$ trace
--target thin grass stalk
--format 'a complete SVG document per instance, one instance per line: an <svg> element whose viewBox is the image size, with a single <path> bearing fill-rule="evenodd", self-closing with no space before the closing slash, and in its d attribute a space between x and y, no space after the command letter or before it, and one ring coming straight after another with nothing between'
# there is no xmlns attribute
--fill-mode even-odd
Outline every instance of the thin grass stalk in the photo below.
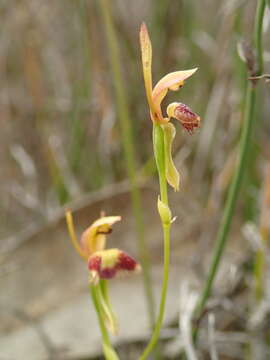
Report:
<svg viewBox="0 0 270 360"><path fill-rule="evenodd" d="M57 162L57 160L53 151L51 148L50 144L45 144L44 147L46 150L46 157L48 166L54 189L57 195L59 203L63 205L69 201L71 196L65 183L65 180L60 167Z"/></svg>
<svg viewBox="0 0 270 360"><path fill-rule="evenodd" d="M24 68L26 76L27 86L29 88L29 92L32 98L33 104L35 108L35 126L37 130L37 135L39 138L41 151L46 161L54 190L58 198L59 203L62 205L70 199L70 195L65 183L60 167L50 145L44 136L45 132L44 123L45 125L45 105L44 101L45 97L44 83L44 79L42 75L41 65L38 50L35 46L27 46L24 51L23 62L24 60ZM41 188L41 195L44 196L44 192Z"/></svg>
<svg viewBox="0 0 270 360"><path fill-rule="evenodd" d="M111 15L111 11L109 3L107 0L98 0L104 24L105 31L108 43L110 59L114 85L116 94L116 101L120 123L122 140L127 170L128 175L131 187L131 196L133 213L135 218L140 260L143 268L143 278L148 311L150 324L152 328L155 322L154 305L154 301L151 281L150 270L149 253L144 234L143 212L141 194L136 181L136 162L134 142L132 135L132 130L129 111L125 94L125 90L123 84L123 78L121 73L119 57L119 51L114 26Z"/></svg>
<svg viewBox="0 0 270 360"><path fill-rule="evenodd" d="M85 123L82 121L80 107L86 103L90 97L91 81L91 51L89 45L88 29L87 25L88 19L87 13L88 9L86 0L79 0L76 5L78 8L78 14L80 21L81 27L79 47L79 51L82 53L84 73L83 81L76 82L73 91L73 108L70 115L70 139L69 154L68 154L70 165L73 171L77 172L80 168L82 160L82 154L86 138L86 132ZM95 169L95 176L97 176L97 166Z"/></svg>
<svg viewBox="0 0 270 360"><path fill-rule="evenodd" d="M151 339L139 360L145 360L147 357L155 347L158 341L160 334L161 327L163 322L166 301L168 284L169 273L170 255L170 231L171 225L167 223L162 222L163 233L164 241L164 254L163 275L163 279L159 309L159 311L156 323ZM167 185L166 177L165 172L165 167L164 136L163 131L160 125L154 123L153 132L153 143L156 162L159 176L160 192L161 200L165 205L169 206L168 202Z"/></svg>
<svg viewBox="0 0 270 360"><path fill-rule="evenodd" d="M246 167L249 150L250 140L252 136L252 132L256 97L256 87L254 83L249 82L246 92L246 99L244 113L244 121L240 139L239 160L228 194L222 219L217 236L212 258L209 272L200 298L195 313L195 318L199 319L205 307L207 301L211 294L213 285L225 247L230 227L236 204L241 187L244 173ZM258 0L255 19L254 34L254 46L258 63L257 66L257 75L261 75L262 69L262 26L265 7L265 0ZM196 328L194 332L194 337L196 338L198 329Z"/></svg>

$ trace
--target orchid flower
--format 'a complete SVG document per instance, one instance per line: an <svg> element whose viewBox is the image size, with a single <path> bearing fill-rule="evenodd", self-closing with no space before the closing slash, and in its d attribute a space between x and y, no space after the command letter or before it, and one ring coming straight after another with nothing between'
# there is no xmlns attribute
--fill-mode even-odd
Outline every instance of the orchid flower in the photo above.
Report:
<svg viewBox="0 0 270 360"><path fill-rule="evenodd" d="M89 277L89 282L91 286L93 296L99 303L95 305L97 312L100 312L102 321L106 324L106 327L110 330L112 334L117 334L118 328L116 316L115 316L110 303L106 288L107 284L104 280L111 279L120 273L137 272L141 270L141 266L133 258L123 251L116 248L112 249L106 249L106 236L112 232L112 225L121 220L121 216L102 216L94 222L82 233L80 243L78 240L75 231L71 211L66 211L66 218L68 229L73 246L82 258L88 263ZM100 284L100 280L103 280L103 285Z"/></svg>
<svg viewBox="0 0 270 360"><path fill-rule="evenodd" d="M70 235L73 245L76 250L83 259L87 261L89 272L89 280L91 284L96 285L98 284L100 279L109 279L114 277L121 272L132 272L140 270L140 266L133 258L123 251L118 249L106 249L106 236L112 232L112 225L121 220L121 216L103 216L91 224L82 234L80 244L78 241L75 232L71 212L67 211L66 216L67 222Z"/></svg>
<svg viewBox="0 0 270 360"><path fill-rule="evenodd" d="M143 23L140 30L140 40L142 59L143 71L146 94L150 111L150 116L153 122L161 125L164 131L166 162L166 177L168 182L175 190L179 190L179 175L173 163L171 152L172 143L175 136L175 128L173 124L169 122L171 118L177 119L186 130L190 133L200 125L200 117L195 113L185 104L178 102L171 103L167 108L167 116L164 117L162 112L161 105L169 90L175 91L179 89L183 86L185 81L197 71L197 67L189 70L171 72L163 77L153 88L152 85L152 47L147 28L145 24Z"/></svg>

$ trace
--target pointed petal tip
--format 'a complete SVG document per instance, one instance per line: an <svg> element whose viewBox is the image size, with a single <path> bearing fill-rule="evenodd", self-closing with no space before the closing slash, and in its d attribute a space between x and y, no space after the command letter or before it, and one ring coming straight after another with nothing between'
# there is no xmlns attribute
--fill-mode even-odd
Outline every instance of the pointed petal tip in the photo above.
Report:
<svg viewBox="0 0 270 360"><path fill-rule="evenodd" d="M146 44L150 43L150 40L147 27L145 23L144 22L141 24L140 31L140 41L142 46L146 46Z"/></svg>
<svg viewBox="0 0 270 360"><path fill-rule="evenodd" d="M140 27L140 31L141 33L145 33L148 32L147 27L145 23L146 22L142 22Z"/></svg>
<svg viewBox="0 0 270 360"><path fill-rule="evenodd" d="M200 68L197 67L189 70L186 71L189 72L190 72L190 76L194 74L196 72L198 72L196 71Z"/></svg>

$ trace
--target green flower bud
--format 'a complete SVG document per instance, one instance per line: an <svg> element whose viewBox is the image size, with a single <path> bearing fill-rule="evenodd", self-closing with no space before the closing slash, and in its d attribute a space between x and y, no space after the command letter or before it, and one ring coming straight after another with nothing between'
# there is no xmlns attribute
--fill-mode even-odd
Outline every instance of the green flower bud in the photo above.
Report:
<svg viewBox="0 0 270 360"><path fill-rule="evenodd" d="M158 197L158 201L157 205L159 214L163 224L170 225L171 223L171 211L168 206L163 202L160 199L160 197Z"/></svg>

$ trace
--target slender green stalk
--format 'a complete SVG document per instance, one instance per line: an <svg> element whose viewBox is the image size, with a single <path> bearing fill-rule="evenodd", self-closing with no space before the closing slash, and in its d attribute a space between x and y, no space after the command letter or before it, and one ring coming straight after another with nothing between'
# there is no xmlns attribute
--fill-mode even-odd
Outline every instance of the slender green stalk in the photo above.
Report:
<svg viewBox="0 0 270 360"><path fill-rule="evenodd" d="M163 230L164 244L164 259L163 276L163 280L161 294L161 298L159 308L159 312L155 327L151 338L149 343L141 356L138 360L143 360L147 358L147 357L156 345L159 338L161 327L163 322L166 299L167 295L168 279L169 275L170 253L170 224L162 223ZM159 177L160 189L161 200L164 204L168 206L167 184L165 172L165 163L164 142L164 138L163 131L160 125L154 125L153 134L153 138L154 150Z"/></svg>
<svg viewBox="0 0 270 360"><path fill-rule="evenodd" d="M112 346L110 340L104 321L102 313L101 304L100 304L98 292L103 290L99 289L100 285L96 285L98 286L90 286L90 291L93 303L95 307L98 318L100 328L102 336L102 340L103 350L106 360L119 360L119 358Z"/></svg>
<svg viewBox="0 0 270 360"><path fill-rule="evenodd" d="M78 44L78 51L82 52L83 72L83 78L78 82L74 82L73 93L73 108L70 114L70 122L69 126L70 130L70 143L68 151L68 155L71 168L75 172L77 172L82 164L82 154L84 149L84 145L86 141L86 131L85 122L82 121L81 114L81 105L87 102L90 96L91 82L91 53L89 45L88 29L87 27L88 23L87 2L86 0L80 0L74 3L79 14L81 27L80 40ZM95 176L97 176L97 171L95 168Z"/></svg>
<svg viewBox="0 0 270 360"><path fill-rule="evenodd" d="M246 92L245 113L243 126L240 141L240 150L238 164L229 190L221 223L217 236L209 272L194 316L198 319L201 315L208 299L211 294L213 284L217 271L219 267L221 258L223 254L233 215L236 203L240 190L244 173L246 167L252 130L256 97L256 89L253 83L249 82ZM262 28L262 23L265 5L265 0L258 0L255 20L254 35L254 44L258 61L257 74L259 75L262 70L262 48L261 44ZM194 334L196 339L197 332L196 328Z"/></svg>
<svg viewBox="0 0 270 360"><path fill-rule="evenodd" d="M104 298L107 304L108 303L109 305L109 300L108 287L107 280L101 279L100 282L100 287Z"/></svg>
<svg viewBox="0 0 270 360"><path fill-rule="evenodd" d="M118 44L117 41L114 27L111 16L109 1L105 0L99 0L98 3L99 3L103 19L110 52L110 58L116 96L117 105L120 123L124 152L128 175L131 186L131 194L132 206L136 224L136 228L138 239L138 244L140 256L140 260L143 268L143 276L145 292L150 323L153 328L155 320L154 307L155 309L151 282L149 256L149 253L145 239L144 233L143 212L141 194L136 182L136 161L134 143L132 135L132 130L129 111L125 94L125 90L123 86L123 80L120 67Z"/></svg>
<svg viewBox="0 0 270 360"><path fill-rule="evenodd" d="M262 75L263 71L263 58L262 37L262 30L264 13L266 4L266 0L257 0L257 8L255 17L254 34L254 44L256 51L256 59L257 63L256 74L258 76Z"/></svg>
<svg viewBox="0 0 270 360"><path fill-rule="evenodd" d="M264 248L268 237L268 233L264 227L260 227L260 232L262 244L262 248L257 251L255 258L254 268L253 273L254 271L255 285L255 296L257 301L261 300L263 293L263 272L265 260ZM259 1L256 13L255 24L255 28L254 41L257 51L256 55L257 57L257 63L256 76L261 76L263 72L263 57L262 38L261 33L265 7L267 2L265 1ZM268 5L270 5L270 1L268 1Z"/></svg>
<svg viewBox="0 0 270 360"><path fill-rule="evenodd" d="M112 330L116 335L118 331L118 323L117 318L114 313L110 300L108 286L108 281L106 280L102 280L101 278L100 282L100 286L101 296L108 310L109 315L111 320L111 324Z"/></svg>

